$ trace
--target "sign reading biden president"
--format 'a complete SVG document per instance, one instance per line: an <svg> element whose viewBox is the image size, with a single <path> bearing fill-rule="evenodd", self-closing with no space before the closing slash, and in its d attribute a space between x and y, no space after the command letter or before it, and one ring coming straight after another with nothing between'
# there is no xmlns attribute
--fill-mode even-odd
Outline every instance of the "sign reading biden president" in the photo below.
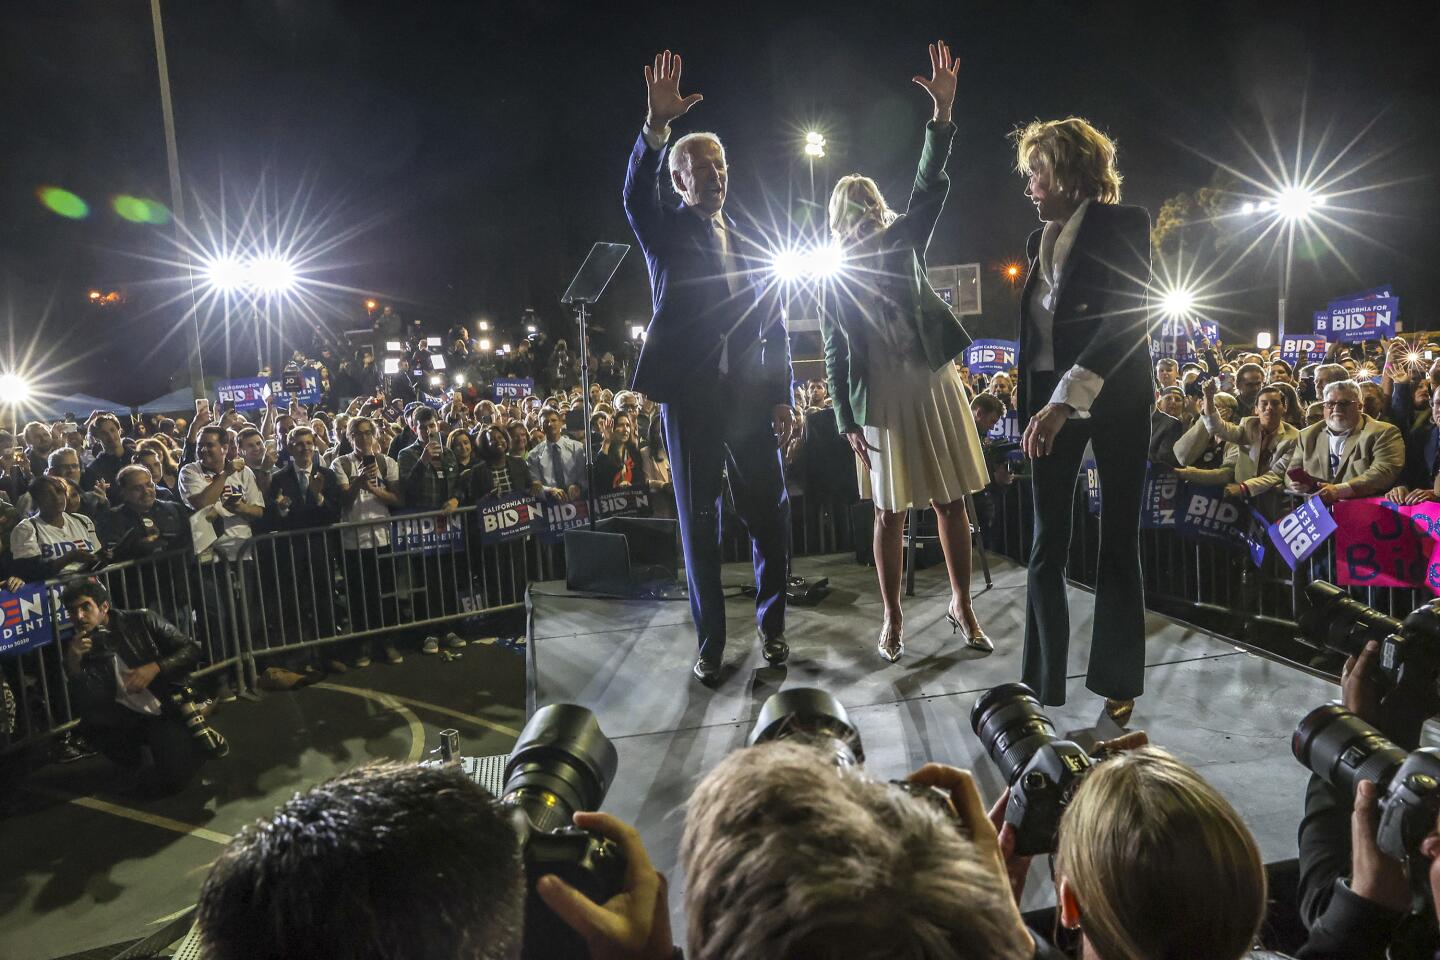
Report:
<svg viewBox="0 0 1440 960"><path fill-rule="evenodd" d="M0 611L3 615L3 625L0 629L0 655L20 653L40 647L49 642L53 637L51 618L46 601L44 584L27 584L16 591L0 591Z"/></svg>
<svg viewBox="0 0 1440 960"><path fill-rule="evenodd" d="M463 544L463 516L441 514L432 516L398 517L392 521L393 539L393 553L398 554L408 554L412 553L435 554L452 552Z"/></svg>

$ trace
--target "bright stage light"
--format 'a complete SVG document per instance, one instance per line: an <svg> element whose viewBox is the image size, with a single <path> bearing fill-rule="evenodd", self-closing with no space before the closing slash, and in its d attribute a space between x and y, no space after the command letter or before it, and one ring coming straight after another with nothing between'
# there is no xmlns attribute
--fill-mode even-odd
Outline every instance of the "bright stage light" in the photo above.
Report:
<svg viewBox="0 0 1440 960"><path fill-rule="evenodd" d="M787 283L797 281L803 277L805 268L805 257L802 251L795 249L786 249L776 253L772 260L772 270L778 279Z"/></svg>
<svg viewBox="0 0 1440 960"><path fill-rule="evenodd" d="M1161 312L1166 316L1172 318L1181 318L1193 314L1197 299L1193 291L1185 288L1175 288L1164 293L1161 299Z"/></svg>
<svg viewBox="0 0 1440 960"><path fill-rule="evenodd" d="M245 263L236 258L223 256L209 261L205 266L205 273L207 281L212 288L224 292L239 290L249 283L249 271Z"/></svg>
<svg viewBox="0 0 1440 960"><path fill-rule="evenodd" d="M488 331L490 328L488 321L482 320L478 322L478 330L483 331Z"/></svg>
<svg viewBox="0 0 1440 960"><path fill-rule="evenodd" d="M1259 350L1268 350L1273 344L1272 335L1269 331L1261 331L1256 338L1256 345Z"/></svg>
<svg viewBox="0 0 1440 960"><path fill-rule="evenodd" d="M776 252L772 258L772 270L777 279L784 283L825 280L833 278L843 271L845 260L844 248L832 241L804 249L790 248Z"/></svg>
<svg viewBox="0 0 1440 960"><path fill-rule="evenodd" d="M18 375L11 373L0 375L0 403L9 406L17 405L28 400L31 395L31 389L27 381Z"/></svg>
<svg viewBox="0 0 1440 960"><path fill-rule="evenodd" d="M810 249L808 259L809 275L815 279L827 279L835 277L843 270L845 260L844 249L836 242L832 241Z"/></svg>
<svg viewBox="0 0 1440 960"><path fill-rule="evenodd" d="M441 375L432 375L429 379L429 384L432 386L439 386L443 385L444 379Z"/></svg>
<svg viewBox="0 0 1440 960"><path fill-rule="evenodd" d="M293 265L286 259L275 256L264 256L250 262L250 280L254 288L261 293L276 294L287 292L295 286L296 278Z"/></svg>
<svg viewBox="0 0 1440 960"><path fill-rule="evenodd" d="M1256 203L1248 201L1241 205L1241 213L1245 215L1250 215L1254 213L1256 209Z"/></svg>
<svg viewBox="0 0 1440 960"><path fill-rule="evenodd" d="M487 338L480 338L478 342L479 349L482 351L491 351L491 341Z"/></svg>
<svg viewBox="0 0 1440 960"><path fill-rule="evenodd" d="M1284 188L1274 199L1275 208L1279 216L1289 222L1307 220L1314 208L1323 205L1323 198L1312 190L1297 184Z"/></svg>
<svg viewBox="0 0 1440 960"><path fill-rule="evenodd" d="M457 373L454 378L455 386L460 387L465 386L466 379L463 373Z"/></svg>
<svg viewBox="0 0 1440 960"><path fill-rule="evenodd" d="M645 326L638 324L632 324L630 328L630 338L633 340L640 340L644 334L646 329Z"/></svg>
<svg viewBox="0 0 1440 960"><path fill-rule="evenodd" d="M538 331L537 325L533 324L527 324L526 329L528 334L533 335L537 333Z"/></svg>
<svg viewBox="0 0 1440 960"><path fill-rule="evenodd" d="M506 343L501 346L502 352L508 354L511 350L511 344Z"/></svg>
<svg viewBox="0 0 1440 960"><path fill-rule="evenodd" d="M386 375L398 375L400 372L400 359L392 357L383 359L382 371Z"/></svg>
<svg viewBox="0 0 1440 960"><path fill-rule="evenodd" d="M368 311L372 311L376 309L377 303L373 300L365 300L365 306Z"/></svg>

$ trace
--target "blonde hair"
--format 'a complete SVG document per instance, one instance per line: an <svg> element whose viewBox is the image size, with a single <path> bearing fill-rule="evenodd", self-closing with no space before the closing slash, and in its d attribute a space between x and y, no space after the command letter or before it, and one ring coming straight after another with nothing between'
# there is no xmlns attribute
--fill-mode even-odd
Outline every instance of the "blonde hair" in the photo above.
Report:
<svg viewBox="0 0 1440 960"><path fill-rule="evenodd" d="M1050 172L1053 189L1078 201L1089 198L1108 204L1120 203L1122 179L1116 165L1116 148L1113 141L1083 118L1072 117L1062 120L1042 121L1036 120L1014 130L1010 135L1016 146L1016 170L1027 177L1042 168Z"/></svg>
<svg viewBox="0 0 1440 960"><path fill-rule="evenodd" d="M1243 956L1252 945L1264 915L1267 894L1264 867L1254 839L1232 806L1192 769L1159 748L1145 747L1110 759L1088 774L1062 817L1055 863L1056 877L1068 880L1081 907L1083 928L1097 954L1107 960L1186 960L1226 960Z"/></svg>
<svg viewBox="0 0 1440 960"><path fill-rule="evenodd" d="M882 222L887 226L899 216L889 207L876 183L872 178L858 174L850 174L841 178L833 189L828 205L828 225L833 237L840 239L846 236L853 227L853 218L862 208L852 196L852 188L858 186L868 188L878 200Z"/></svg>
<svg viewBox="0 0 1440 960"><path fill-rule="evenodd" d="M697 960L749 957L788 958L846 957L856 960L902 957L920 960L1019 960L1032 954L1013 934L1011 894L980 851L944 814L851 768L837 769L832 758L812 746L782 740L732 752L703 779L689 799L680 856L686 881L687 957Z"/></svg>

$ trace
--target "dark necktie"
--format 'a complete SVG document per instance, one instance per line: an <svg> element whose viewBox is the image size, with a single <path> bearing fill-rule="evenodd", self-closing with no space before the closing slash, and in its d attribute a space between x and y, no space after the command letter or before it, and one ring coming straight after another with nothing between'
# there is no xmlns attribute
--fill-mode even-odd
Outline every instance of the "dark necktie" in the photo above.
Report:
<svg viewBox="0 0 1440 960"><path fill-rule="evenodd" d="M558 442L551 443L551 467L554 480L554 485L559 488L564 488L563 469L560 448Z"/></svg>

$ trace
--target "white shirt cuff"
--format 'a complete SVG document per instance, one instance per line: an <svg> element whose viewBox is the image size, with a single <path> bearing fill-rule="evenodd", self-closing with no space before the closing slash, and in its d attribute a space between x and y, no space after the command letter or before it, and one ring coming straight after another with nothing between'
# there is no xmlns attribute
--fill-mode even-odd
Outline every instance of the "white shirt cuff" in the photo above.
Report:
<svg viewBox="0 0 1440 960"><path fill-rule="evenodd" d="M647 144L651 149L658 150L662 148L668 141L671 131L669 124L658 130L653 130L646 124L642 124L642 134Z"/></svg>
<svg viewBox="0 0 1440 960"><path fill-rule="evenodd" d="M1221 418L1202 413L1200 418L1207 432L1213 437L1217 436L1220 431Z"/></svg>
<svg viewBox="0 0 1440 960"><path fill-rule="evenodd" d="M1050 402L1066 404L1073 408L1072 418L1082 419L1090 417L1089 409L1103 386L1104 380L1100 375L1086 368L1077 365L1070 367L1060 379L1050 398Z"/></svg>

